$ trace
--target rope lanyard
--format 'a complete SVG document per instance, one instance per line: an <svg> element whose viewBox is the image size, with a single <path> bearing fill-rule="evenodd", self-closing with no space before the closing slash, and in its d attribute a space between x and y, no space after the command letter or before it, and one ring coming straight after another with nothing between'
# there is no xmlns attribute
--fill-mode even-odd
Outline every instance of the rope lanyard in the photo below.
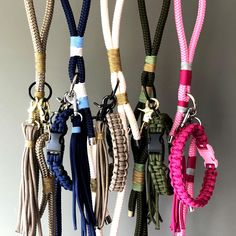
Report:
<svg viewBox="0 0 236 236"><path fill-rule="evenodd" d="M42 230L40 218L41 218L47 203L44 199L40 207L38 203L39 175L39 170L42 166L38 164L36 156L35 146L36 142L40 135L47 131L49 118L49 108L48 101L51 96L52 91L50 86L45 81L46 55L46 47L48 35L53 13L54 5L54 0L47 0L41 29L39 32L33 0L25 0L24 2L29 26L31 34L33 45L35 60L35 81L29 88L29 94L32 100L28 111L29 113L29 118L23 125L23 131L25 138L25 146L23 154L21 172L22 174L20 186L20 198L18 222L16 231L22 234L31 236L36 235L37 229L38 227L38 234L42 236ZM53 189L53 181L47 182L49 178L43 178L43 186L50 185L49 189ZM49 90L49 96L45 98L44 88L45 84ZM54 207L49 207L51 210L49 217L54 214ZM43 189L43 195L46 194L52 195L51 190L50 193ZM34 95L31 94L32 87L35 86L35 91ZM49 197L49 206L52 202L51 196ZM54 226L51 223L49 227ZM53 232L49 229L50 233Z"/></svg>
<svg viewBox="0 0 236 236"><path fill-rule="evenodd" d="M199 0L198 11L197 17L190 43L188 47L183 24L181 0L174 0L174 4L175 20L181 55L181 59L180 82L178 92L178 103L176 116L170 134L170 142L173 141L169 157L170 165L169 163L171 182L174 189L174 194L172 208L171 230L173 235L184 236L186 235L186 220L188 208L191 210L194 208L203 207L207 204L213 193L217 174L216 169L218 165L213 149L209 144L203 127L200 121L196 116L197 112L196 105L194 97L190 94L192 73L191 68L197 44L205 17L206 0ZM194 199L194 174L196 166L196 156L197 152L203 157L206 170L202 188L198 196ZM189 138L190 138L190 143L188 157L185 161L184 153L184 149ZM191 99L193 103L193 107L189 107L189 100ZM195 119L199 123L193 123Z"/></svg>
<svg viewBox="0 0 236 236"><path fill-rule="evenodd" d="M152 43L146 7L145 0L138 0L139 14L143 33L144 45L146 54L144 68L141 77L141 91L138 104L137 104L134 112L137 120L141 117L142 124L140 130L142 136L139 148L132 139L132 149L134 157L133 183L133 187L130 195L128 209L129 207L128 215L133 218L137 204L137 211L135 235L147 235L147 214L150 222L153 221L156 226L156 230L160 228L160 224L161 218L159 212L159 196L164 194L168 195L172 194L172 190L168 176L168 168L164 165L165 147L165 143L163 138L164 134L168 135L172 122L169 116L159 111L159 103L156 98L156 92L154 84L156 64L157 55L159 50L162 37L170 6L170 0L164 0L163 3L160 15ZM147 195L148 199L146 199L146 177L147 179ZM147 176L145 176L145 168L147 162ZM146 203L148 200L148 209Z"/></svg>
<svg viewBox="0 0 236 236"><path fill-rule="evenodd" d="M140 136L137 122L134 115L128 100L126 89L126 85L125 78L122 71L121 64L119 48L119 44L120 22L123 8L124 0L116 1L113 18L112 27L112 31L110 27L109 16L108 0L100 0L101 20L104 40L107 51L108 58L110 69L112 90L114 91L118 83L118 86L116 91L117 103L117 109L122 121L123 127L125 131L127 140L128 140L128 135L127 118L133 135L135 140L139 140ZM112 236L117 235L119 221L125 192L125 186L123 191L118 193L115 207L113 220L111 226L110 235Z"/></svg>
<svg viewBox="0 0 236 236"><path fill-rule="evenodd" d="M51 166L53 172L60 184L62 186L66 189L72 191L73 200L72 204L73 222L74 229L77 230L76 208L76 204L78 205L81 215L81 235L88 235L92 236L95 235L95 216L93 212L92 199L90 187L90 173L87 152L87 138L89 138L89 143L94 145L95 138L89 102L85 86L85 68L83 56L84 35L90 8L90 0L83 0L78 28L77 28L72 10L68 0L61 0L61 2L66 18L70 34L70 48L69 73L69 77L71 81L71 87L69 92L65 94L62 103L68 104L73 105L72 113L67 118L71 117L72 125L72 131L70 145L70 160L71 164L72 180L69 181L69 175L66 179L66 184L60 179L64 178L62 172L62 177L57 172L57 165L62 165L62 157L57 156L53 158L54 153L50 151L50 144L48 151L48 161L52 164L52 160L58 159L56 167ZM54 124L58 123L57 119L64 119L64 113L68 110L63 108L59 112ZM52 126L51 133L57 134L60 133L57 129L55 130ZM50 143L54 143L58 135L51 137Z"/></svg>
<svg viewBox="0 0 236 236"><path fill-rule="evenodd" d="M78 108L82 115L87 129L87 134L89 138L90 144L94 144L95 140L95 136L93 126L92 117L89 105L89 102L86 90L85 83L85 65L83 55L84 39L84 35L86 27L89 14L90 6L90 0L83 0L78 27L77 29L73 13L70 4L68 0L61 0L61 2L66 18L70 34L70 56L68 68L69 77L72 83L76 75L77 77L74 86L74 90L77 98Z"/></svg>
<svg viewBox="0 0 236 236"><path fill-rule="evenodd" d="M117 108L122 120L125 130L127 130L127 123L126 118L128 119L131 130L135 140L139 140L140 136L138 126L135 117L128 101L126 90L126 85L125 78L122 71L119 46L120 22L123 8L124 0L116 1L112 25L112 31L111 31L109 19L109 15L108 0L100 0L101 16L103 35L105 44L107 51L108 59L110 68L112 89L114 90L118 82L119 82L116 94L117 100Z"/></svg>

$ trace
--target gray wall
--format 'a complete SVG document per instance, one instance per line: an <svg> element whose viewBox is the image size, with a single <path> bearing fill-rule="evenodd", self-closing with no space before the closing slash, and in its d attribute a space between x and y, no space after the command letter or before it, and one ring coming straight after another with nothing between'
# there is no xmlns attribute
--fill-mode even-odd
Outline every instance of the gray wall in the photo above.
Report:
<svg viewBox="0 0 236 236"><path fill-rule="evenodd" d="M205 235L211 236L234 235L236 228L235 220L236 212L235 197L236 191L234 187L236 157L234 156L235 140L234 135L236 131L234 122L236 118L235 105L236 98L235 87L236 68L235 64L236 52L235 14L236 2L232 0L222 1L208 1L206 21L200 40L193 67L193 75L192 92L197 99L199 110L199 115L207 131L210 143L214 146L219 162L219 174L214 197L206 207L195 212L189 216L187 226L188 235L194 236ZM0 76L1 80L0 93L0 128L0 156L1 160L0 171L0 184L1 188L0 201L0 235L9 236L14 235L17 214L21 156L24 143L21 128L21 122L27 118L27 110L29 103L27 88L34 79L34 71L32 46L24 9L23 1L14 1L1 1L0 16ZM144 52L136 1L126 0L121 27L121 50L124 72L127 82L130 101L133 107L139 93L140 74L143 64ZM99 1L93 1L86 36L85 60L87 72L87 87L91 102L100 100L102 96L110 91L109 76L104 44L101 32L99 9ZM157 73L156 77L158 97L161 102L161 109L173 116L176 109L176 103L180 58L173 17L173 3L171 9L158 59ZM53 86L54 97L62 95L69 87L67 72L67 64L69 52L68 35L64 17L59 1L56 1L55 13L48 43L47 81ZM130 190L132 162L131 158L129 181L129 189L126 194L119 231L119 235L132 235L134 231L134 219L127 218L127 202ZM63 191L63 235L78 235L78 232L73 232L71 225L71 198L70 193ZM170 235L169 229L170 209L171 199L161 199L161 210L164 221L160 232L155 232L153 224L149 228L150 235ZM191 1L184 1L184 15L186 20L186 30L189 37L193 24L193 19L196 15L196 5L192 5ZM154 1L148 1L151 17L154 21L160 10L159 4ZM201 160L199 167L198 186L200 186L202 176L203 164ZM35 5L43 11L44 1L40 1ZM51 105L52 110L57 109L57 103L52 98ZM114 202L115 197L111 194L110 205ZM78 7L77 1L73 0L73 5ZM68 157L65 164L69 168Z"/></svg>

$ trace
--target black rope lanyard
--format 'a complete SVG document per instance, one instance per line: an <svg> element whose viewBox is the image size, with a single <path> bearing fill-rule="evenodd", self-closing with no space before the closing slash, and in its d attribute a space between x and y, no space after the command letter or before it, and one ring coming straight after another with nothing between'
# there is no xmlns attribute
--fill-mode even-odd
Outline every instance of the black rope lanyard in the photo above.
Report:
<svg viewBox="0 0 236 236"><path fill-rule="evenodd" d="M150 153L150 129L148 128L151 122L155 123L152 114L158 119L160 118L159 111L156 102L156 92L154 84L155 74L156 58L159 50L162 37L170 6L170 0L163 0L161 12L155 32L153 42L151 42L151 37L145 2L145 0L138 0L138 5L140 18L143 34L145 50L146 55L145 60L144 69L141 75L141 83L142 87L138 103L134 111L137 121L141 117L142 122L141 135L141 139L139 145L131 138L131 145L134 158L133 187L130 196L128 208L129 208L129 216L133 217L135 212L136 204L137 206L136 226L134 236L143 236L148 235L147 224L147 220L148 214L151 220L153 220L153 215L156 213L159 219L159 212L147 212L151 208L147 206L146 192L145 175L146 164ZM145 121L145 116L149 114L146 113L151 111L149 119ZM140 110L144 109L145 115ZM143 128L143 124L148 124ZM157 130L160 131L163 133L163 130ZM149 193L148 197L150 197Z"/></svg>

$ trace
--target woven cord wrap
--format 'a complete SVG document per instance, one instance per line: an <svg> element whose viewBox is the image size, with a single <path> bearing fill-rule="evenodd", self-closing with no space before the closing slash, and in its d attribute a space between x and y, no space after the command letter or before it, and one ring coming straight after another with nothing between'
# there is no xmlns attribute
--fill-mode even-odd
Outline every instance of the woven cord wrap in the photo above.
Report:
<svg viewBox="0 0 236 236"><path fill-rule="evenodd" d="M175 194L173 200L171 229L174 233L179 232L179 235L183 236L185 235L187 210L188 207L194 208L203 207L207 204L211 197L213 193L215 185L216 179L217 174L216 169L218 163L216 159L212 162L214 155L213 149L209 146L205 132L202 126L198 124L190 124L179 131L176 136L174 140L169 158L170 162L170 171L171 183L174 189ZM193 196L193 184L194 172L189 170L195 170L196 160L196 153L197 149L200 154L204 159L206 168L202 188L199 194L195 199ZM187 169L186 169L185 165L185 160L183 156L184 149L187 141L190 136L192 137L189 150L189 156L188 160ZM209 155L211 158L208 164L209 158L208 160Z"/></svg>
<svg viewBox="0 0 236 236"><path fill-rule="evenodd" d="M148 194L149 214L150 220L154 222L156 229L160 229L160 221L162 221L159 212L159 195L173 195L173 190L170 183L169 171L164 162L165 152L165 143L163 137L164 134L168 135L168 131L169 131L172 124L171 120L167 114L160 114L159 117L154 117L152 121L150 122L149 127L149 134L153 139L152 135L158 135L154 141L156 142L156 146L158 147L158 141L160 146L157 151L149 150L148 167L147 177L148 181Z"/></svg>
<svg viewBox="0 0 236 236"><path fill-rule="evenodd" d="M61 2L66 18L70 34L71 40L70 51L71 51L68 68L69 77L72 82L76 75L78 75L75 87L75 90L77 98L78 107L83 116L87 130L88 138L94 138L95 136L93 126L92 117L89 105L89 102L86 90L85 81L85 65L83 55L84 39L84 35L86 27L90 9L90 0L83 0L78 27L76 27L75 19L69 2L68 0L61 0Z"/></svg>
<svg viewBox="0 0 236 236"><path fill-rule="evenodd" d="M205 16L206 4L206 0L199 0L198 12L194 28L189 45L188 46L185 34L183 20L182 15L182 11L181 0L174 0L174 8L176 28L180 47L181 59L180 81L179 85L178 94L178 101L177 110L172 128L170 134L172 136L174 136L176 131L182 122L186 111L188 106L189 98L188 93L190 93L191 85L191 80L192 74L191 69L194 57L195 51L199 38L202 28Z"/></svg>
<svg viewBox="0 0 236 236"><path fill-rule="evenodd" d="M171 151L169 158L170 162L170 171L171 183L174 188L175 192L180 200L185 204L190 207L196 208L203 207L207 204L211 197L213 193L217 174L215 166L206 166L204 181L199 195L194 199L187 193L185 187L183 179L181 177L181 164L182 160L183 152L186 142L191 134L196 139L196 143L197 147L202 149L206 148L208 143L206 135L204 130L202 126L198 124L190 124L182 129L177 135L174 141L172 146Z"/></svg>
<svg viewBox="0 0 236 236"><path fill-rule="evenodd" d="M44 156L43 148L45 147L45 141L46 143L49 139L49 135L48 133L44 133L37 139L36 146L36 154L42 178L43 186L42 200L40 206L40 215L42 216L46 206L48 203L48 223L49 231L47 235L52 236L56 235L56 206L55 185L55 181L51 173L46 164L46 162Z"/></svg>
<svg viewBox="0 0 236 236"><path fill-rule="evenodd" d="M72 190L72 183L71 179L68 174L64 169L63 163L64 145L64 136L66 135L68 128L66 122L73 113L73 109L68 109L58 113L51 127L50 133L51 135L50 140L47 145L47 163L50 169L53 174L56 181L55 185L56 207L56 236L62 236L62 224L61 203L61 186L67 190Z"/></svg>
<svg viewBox="0 0 236 236"><path fill-rule="evenodd" d="M128 172L128 144L124 129L123 128L122 121L119 115L119 113L110 113L106 115L106 117L110 134L111 135L112 149L113 166L112 173L109 188L110 191L122 192L126 183Z"/></svg>

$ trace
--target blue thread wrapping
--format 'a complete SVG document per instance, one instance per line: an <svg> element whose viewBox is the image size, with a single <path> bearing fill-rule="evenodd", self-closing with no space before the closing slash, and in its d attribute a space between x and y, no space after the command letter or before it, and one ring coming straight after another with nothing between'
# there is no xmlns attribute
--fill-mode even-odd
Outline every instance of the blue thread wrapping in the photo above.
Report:
<svg viewBox="0 0 236 236"><path fill-rule="evenodd" d="M77 126L79 127L72 127L72 133L81 133L81 127Z"/></svg>
<svg viewBox="0 0 236 236"><path fill-rule="evenodd" d="M89 104L88 96L84 96L86 97L82 97L78 99L78 108L81 109L85 109L90 107Z"/></svg>
<svg viewBox="0 0 236 236"><path fill-rule="evenodd" d="M70 46L72 47L79 48L83 48L84 46L84 37L76 36L71 36L70 39Z"/></svg>

